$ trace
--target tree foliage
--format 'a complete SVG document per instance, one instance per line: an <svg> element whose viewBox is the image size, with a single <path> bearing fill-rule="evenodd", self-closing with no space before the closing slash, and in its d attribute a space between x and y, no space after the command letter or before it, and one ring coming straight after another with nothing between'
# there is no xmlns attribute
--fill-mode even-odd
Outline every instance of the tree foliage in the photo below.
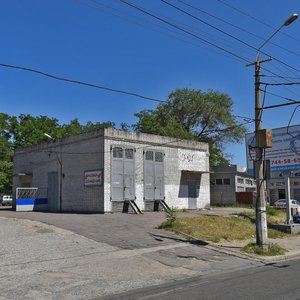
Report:
<svg viewBox="0 0 300 300"><path fill-rule="evenodd" d="M13 160L13 149L40 143L41 142L49 140L49 137L45 136L46 133L55 139L92 131L91 130L108 127L115 127L114 123L109 121L101 123L101 122L94 123L89 121L84 125L80 124L79 119L72 119L69 123L60 125L57 119L44 116L33 116L29 114L22 114L18 116L10 116L0 112L0 192L11 192L12 184Z"/></svg>
<svg viewBox="0 0 300 300"><path fill-rule="evenodd" d="M156 109L152 110L144 110L135 114L139 121L133 126L136 131L141 132L194 140L208 143L210 147L210 161L212 166L222 163L228 162L224 153L223 148L227 143L236 143L241 141L246 131L245 127L239 124L233 113L233 101L228 95L215 91L211 90L206 93L198 90L183 88L185 89L178 89L170 93L166 102L158 105Z"/></svg>

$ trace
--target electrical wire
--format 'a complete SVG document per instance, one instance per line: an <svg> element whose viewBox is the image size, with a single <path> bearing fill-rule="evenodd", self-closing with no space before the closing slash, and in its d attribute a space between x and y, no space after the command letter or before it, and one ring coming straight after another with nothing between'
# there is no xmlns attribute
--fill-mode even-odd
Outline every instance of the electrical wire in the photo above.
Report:
<svg viewBox="0 0 300 300"><path fill-rule="evenodd" d="M292 99L287 97L282 96L275 93L270 92L266 91L266 93L274 96L288 101L296 104L297 102L298 104L297 100ZM260 89L259 90L263 92L265 91L261 89Z"/></svg>
<svg viewBox="0 0 300 300"><path fill-rule="evenodd" d="M257 51L258 49L247 43L222 30L220 30L220 29L197 17L187 12L172 4L165 0L162 0L160 1L168 5L197 20L211 27L236 40L252 49ZM281 64L287 68L300 72L300 70L278 59L273 57L273 59ZM270 55L262 51L259 51L262 53L269 56ZM270 72L274 74L276 74L276 73L269 71ZM292 91L290 92L293 92L296 96L296 93ZM123 2L125 1L120 0Z"/></svg>
<svg viewBox="0 0 300 300"><path fill-rule="evenodd" d="M215 0L230 8L231 9L236 11L259 23L265 26L276 30L277 28L265 22L264 22L257 18L243 11L242 10L235 7L227 3L223 0ZM280 34L284 35L298 42L300 42L300 40L284 32L280 32Z"/></svg>
<svg viewBox="0 0 300 300"><path fill-rule="evenodd" d="M291 136L294 139L300 140L300 133L296 135L296 136L290 133L289 130L289 129L291 125L290 125L293 119L294 115L300 106L300 104L298 105L294 108L294 109L292 114L289 120L287 127L287 134ZM296 147L294 147L295 149L296 152ZM299 153L296 154L300 155Z"/></svg>
<svg viewBox="0 0 300 300"><path fill-rule="evenodd" d="M136 17L136 16L107 5L98 1L94 0L86 0L92 3L96 4L96 6L90 5L84 1L84 3L80 2L82 4L84 4L92 8L95 8L106 12L109 11L114 11L108 13L123 20L133 23L136 25L158 32L176 39L200 48L207 48L230 59L236 60L240 62L240 60L235 57L227 55L223 52L217 50L208 45L201 43L197 40L199 42L197 43L194 42L195 38L188 36L184 33L179 32L170 28L159 26L156 24L147 20ZM198 34L204 38L212 42L216 42L212 34L206 35L204 33L200 34L198 29ZM222 44L226 44L226 46L232 49L236 48L238 46L233 45L226 40L224 43L224 38ZM190 29L195 30L195 28L177 21L176 22ZM150 23L150 27L142 23L144 22ZM120 14L128 16L126 17L120 16ZM222 39L219 36L215 38ZM139 21L131 20L132 18ZM239 53L242 50L238 49ZM153 28L154 25L157 28ZM72 0L76 2L78 1Z"/></svg>
<svg viewBox="0 0 300 300"><path fill-rule="evenodd" d="M78 81L71 80L66 78L58 77L59 76L49 74L35 69L22 67L13 65L4 64L0 63L0 66L5 67L16 69L20 69L24 71L34 72L35 73L52 78L58 80L60 80L75 83L79 83L83 85L86 85L94 87L99 87L89 83L85 83ZM162 103L167 103L167 101L165 100L157 99L144 96L134 93L133 93L121 91L120 92L138 97L143 98L141 99L155 101ZM253 120L251 117L238 115L233 115L233 117L240 118L246 120ZM120 90L109 89L111 88L100 87L108 90L114 92Z"/></svg>
<svg viewBox="0 0 300 300"><path fill-rule="evenodd" d="M144 9L137 6L124 0L118 0L121 2L137 10L162 22L169 25L170 26L176 28L181 31L200 40L205 43L229 54L239 59L248 63L250 62L250 61L239 55L235 53L206 40L207 39L202 38L195 34L174 24L173 23L162 18L149 12Z"/></svg>
<svg viewBox="0 0 300 300"><path fill-rule="evenodd" d="M114 89L109 87L102 86L89 83L77 80L74 80L57 76L35 69L24 67L13 65L0 63L0 67L11 68L34 73L48 77L54 79L61 81L77 84L94 88L106 90L112 92L119 93L123 94L140 98L146 100L157 102L165 102L165 101L158 99L145 96L137 93L131 92L126 91L118 89Z"/></svg>
<svg viewBox="0 0 300 300"><path fill-rule="evenodd" d="M153 22L140 18L132 14L129 14L120 10L103 3L101 3L95 0L86 0L93 3L97 5L95 6L91 5L85 2L79 2L82 4L108 13L113 16L134 24L151 30L157 32L167 35L183 42L188 43L197 47L207 48L212 49L207 46L198 44L197 44L191 41L194 39L190 38L188 39L192 39L188 41L186 35L179 33L179 32L166 27L165 28L160 26L159 26ZM149 23L146 25L142 23L144 23ZM124 15L128 17L126 17L122 16ZM185 38L181 38L181 36L183 37ZM73 0L76 2L78 1Z"/></svg>
<svg viewBox="0 0 300 300"><path fill-rule="evenodd" d="M275 58L273 59L275 60L286 66L288 68L293 68L293 67ZM120 1L130 6L132 6L133 5L129 5L131 4L125 1ZM231 50L229 54L231 55L230 57L234 58L233 53ZM253 49L253 50L257 50L257 49L249 44L249 47ZM269 71L269 73L270 72L283 78L285 77L283 76L281 76L273 72ZM96 3L98 3L98 2L94 0L89 0ZM239 55L238 60L239 60L242 58ZM267 53L261 52L262 53L266 55L268 55ZM211 44L217 45L214 43L208 42ZM298 70L294 68L295 70L300 71L300 70ZM207 36L206 38L206 43L207 41ZM242 59L246 60L247 59L243 58ZM186 29L184 32L186 33ZM199 35L197 38L199 39ZM265 69L266 70L268 71L269 70ZM159 18L161 19L163 18ZM161 21L163 20L159 20ZM163 21L165 21L164 19ZM174 25L173 23L172 25ZM180 29L182 29L181 27ZM190 32L189 34L191 34ZM247 42L246 44L248 44ZM223 47L222 49L224 49Z"/></svg>
<svg viewBox="0 0 300 300"><path fill-rule="evenodd" d="M300 80L300 77L294 77L282 76L276 75L278 76L273 75L275 76L269 75L262 75L262 74L259 76L263 77L274 78L289 79Z"/></svg>
<svg viewBox="0 0 300 300"><path fill-rule="evenodd" d="M269 54L265 52L260 50L259 48L255 47L248 43L238 38L211 24L192 14L165 0L159 0L162 2L177 10L206 25L230 37L235 40L252 49L265 55L270 56ZM300 70L274 57L272 57L273 59L274 60L287 67L295 71L300 72ZM124 1L122 0L121 0L122 2Z"/></svg>
<svg viewBox="0 0 300 300"><path fill-rule="evenodd" d="M210 13L192 5L181 0L176 0L177 2L182 3L182 4L195 10L205 14L213 18L241 31L248 34L261 40L265 40L265 38L250 31L246 29L236 25L226 20L216 16L216 15ZM300 57L300 54L290 50L290 49L283 47L271 41L269 43L283 50L292 54Z"/></svg>
<svg viewBox="0 0 300 300"><path fill-rule="evenodd" d="M41 152L50 153L48 152L54 153L58 153L70 155L82 155L101 154L110 153L111 151L112 150L104 151L98 151L80 152L58 151L47 150L41 149L42 150L37 150L37 152ZM179 138L173 141L162 143L151 143L151 145L147 146L136 147L134 148L135 150L151 148L152 146L160 147L176 143L183 141L200 142L196 140L188 140L184 138ZM211 130L211 132L224 132L236 128L246 125L244 124L249 124L255 122L253 121L249 121L251 122L247 122L233 126L222 129L219 129ZM49 147L53 148L56 148L62 146L60 145L54 145ZM17 152L20 153L26 153L24 152Z"/></svg>
<svg viewBox="0 0 300 300"><path fill-rule="evenodd" d="M300 85L300 82L295 82L279 83L271 83L261 82L261 84L272 86L283 86L296 85Z"/></svg>

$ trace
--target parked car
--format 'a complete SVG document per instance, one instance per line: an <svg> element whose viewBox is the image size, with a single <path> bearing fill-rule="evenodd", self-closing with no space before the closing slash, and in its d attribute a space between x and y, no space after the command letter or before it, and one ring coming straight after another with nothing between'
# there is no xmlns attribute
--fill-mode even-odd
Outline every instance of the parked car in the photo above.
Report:
<svg viewBox="0 0 300 300"><path fill-rule="evenodd" d="M12 205L12 196L10 195L3 195L1 200L1 204L4 206L5 205Z"/></svg>
<svg viewBox="0 0 300 300"><path fill-rule="evenodd" d="M286 201L287 203L286 199L281 199L277 200L274 204L275 204L275 207L280 208L286 208ZM300 202L294 199L290 199L290 207L292 208L296 208L300 207Z"/></svg>

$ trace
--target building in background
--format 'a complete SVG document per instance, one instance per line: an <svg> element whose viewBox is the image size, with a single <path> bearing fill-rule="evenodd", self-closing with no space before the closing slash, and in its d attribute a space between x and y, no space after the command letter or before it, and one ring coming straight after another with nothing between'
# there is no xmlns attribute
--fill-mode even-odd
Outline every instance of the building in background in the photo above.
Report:
<svg viewBox="0 0 300 300"><path fill-rule="evenodd" d="M220 205L245 204L253 204L254 200L254 193L256 189L255 183L252 175L247 173L245 168L240 166L234 165L221 165L213 168L211 176L211 205Z"/></svg>
<svg viewBox="0 0 300 300"><path fill-rule="evenodd" d="M80 135L47 142L16 150L14 157L14 207L18 210L38 210L72 212L106 212L127 211L131 208L151 211L156 210L163 201L171 207L191 209L209 207L210 203L209 168L209 152L207 144L198 142L146 134L122 131L110 128L106 128Z"/></svg>

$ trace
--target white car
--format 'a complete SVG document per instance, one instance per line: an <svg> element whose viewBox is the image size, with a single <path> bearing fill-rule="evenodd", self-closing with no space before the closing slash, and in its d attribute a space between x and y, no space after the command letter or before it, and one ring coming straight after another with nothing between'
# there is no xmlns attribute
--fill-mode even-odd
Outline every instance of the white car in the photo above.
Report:
<svg viewBox="0 0 300 300"><path fill-rule="evenodd" d="M6 205L12 205L12 196L10 195L3 195L1 202L1 203L3 206Z"/></svg>
<svg viewBox="0 0 300 300"><path fill-rule="evenodd" d="M275 204L275 207L280 208L286 208L286 199L281 199L277 200L274 204ZM296 208L300 207L300 202L294 199L290 199L290 207L292 208Z"/></svg>

